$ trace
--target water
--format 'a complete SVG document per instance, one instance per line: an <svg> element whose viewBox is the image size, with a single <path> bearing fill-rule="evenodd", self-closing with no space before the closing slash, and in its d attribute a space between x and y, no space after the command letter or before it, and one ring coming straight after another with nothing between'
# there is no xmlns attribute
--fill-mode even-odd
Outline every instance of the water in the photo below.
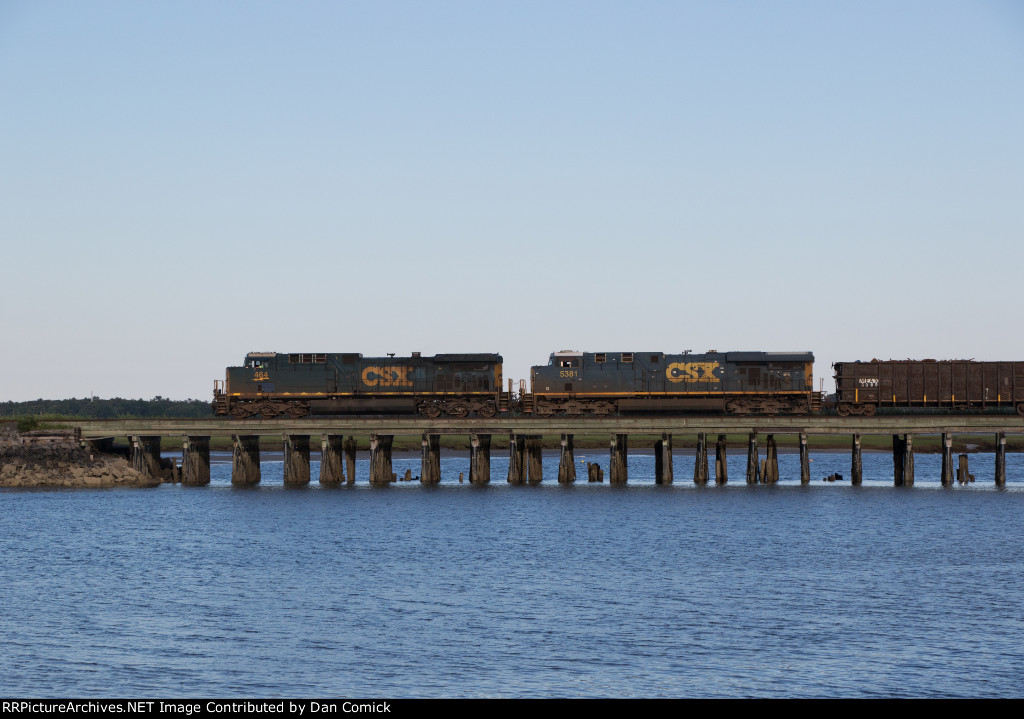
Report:
<svg viewBox="0 0 1024 719"><path fill-rule="evenodd" d="M849 477L848 454L812 453L812 486L800 487L797 455L780 455L781 486L749 488L743 482L745 454L733 453L728 487L693 487L691 455L676 452L676 485L655 487L652 455L630 456L630 486L556 485L557 453L545 457L545 485L513 488L504 482L508 459L496 451L487 488L458 483L458 472L469 472L465 454L443 457L443 484L432 489L409 482L373 489L365 485L368 463L360 459L358 486L324 490L314 483L305 489L284 489L280 461L265 461L262 487L231 489L229 464L213 464L211 487L164 486L153 490L3 490L0 541L0 688L5 696L186 696L587 697L1020 696L1024 661L1024 544L1019 540L1024 502L1024 456L1008 455L1006 490L993 488L994 457L971 455L975 484L945 490L938 485L939 455L916 455L916 487L893 488L891 455L864 453L865 486L820 482L834 471ZM395 459L394 470L419 473L419 454ZM600 460L607 470L607 451L577 451L577 460Z"/></svg>

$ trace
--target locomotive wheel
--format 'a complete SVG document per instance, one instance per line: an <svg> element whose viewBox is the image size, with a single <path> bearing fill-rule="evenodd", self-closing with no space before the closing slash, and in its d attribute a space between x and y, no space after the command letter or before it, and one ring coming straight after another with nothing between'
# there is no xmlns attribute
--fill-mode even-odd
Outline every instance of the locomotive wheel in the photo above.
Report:
<svg viewBox="0 0 1024 719"><path fill-rule="evenodd" d="M488 404L483 407L476 412L480 417L487 418L491 418L495 416L497 412L497 408L492 404Z"/></svg>
<svg viewBox="0 0 1024 719"><path fill-rule="evenodd" d="M250 413L245 407L240 405L235 405L230 411L230 415L234 417L239 419L248 417Z"/></svg>
<svg viewBox="0 0 1024 719"><path fill-rule="evenodd" d="M308 415L308 410L306 407L299 405L295 405L289 407L286 411L288 416L293 419L296 419L304 417Z"/></svg>
<svg viewBox="0 0 1024 719"><path fill-rule="evenodd" d="M844 404L840 404L837 408L837 413L839 416L846 417L851 414L851 406Z"/></svg>
<svg viewBox="0 0 1024 719"><path fill-rule="evenodd" d="M261 416L265 418L271 418L275 417L278 413L277 409L273 405L269 404L264 405L260 406L258 411Z"/></svg>
<svg viewBox="0 0 1024 719"><path fill-rule="evenodd" d="M465 418L469 413L469 408L465 405L460 403L452 405L448 409L448 414L453 417L458 418Z"/></svg>
<svg viewBox="0 0 1024 719"><path fill-rule="evenodd" d="M441 412L441 407L435 403L424 403L420 409L421 413L430 418L436 418L440 416Z"/></svg>
<svg viewBox="0 0 1024 719"><path fill-rule="evenodd" d="M877 409L875 405L865 405L863 408L862 413L866 416L870 417L875 415Z"/></svg>
<svg viewBox="0 0 1024 719"><path fill-rule="evenodd" d="M1024 402L1016 404L1016 411L1019 415L1024 416Z"/></svg>

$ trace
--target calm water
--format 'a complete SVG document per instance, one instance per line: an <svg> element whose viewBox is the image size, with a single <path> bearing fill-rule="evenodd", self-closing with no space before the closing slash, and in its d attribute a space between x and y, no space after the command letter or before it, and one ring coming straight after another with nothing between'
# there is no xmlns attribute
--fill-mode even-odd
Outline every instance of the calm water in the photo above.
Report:
<svg viewBox="0 0 1024 719"><path fill-rule="evenodd" d="M835 470L850 476L847 454L813 454L812 487L800 487L797 455L781 455L782 486L747 488L743 482L745 453L731 456L729 486L694 488L691 456L676 452L676 485L653 486L653 456L630 456L630 486L556 485L557 454L545 458L546 483L538 488L506 485L507 458L495 452L491 487L458 484L469 463L465 455L443 459L443 485L430 489L411 482L375 490L366 486L367 461L359 461L359 487L328 490L316 486L295 490L281 487L281 462L265 462L263 487L232 489L228 464L215 464L210 488L163 487L151 490L1 490L0 588L0 693L6 696L621 696L625 697L842 696L1021 696L1024 671L1024 456L1008 455L1008 489L993 488L993 456L971 455L976 484L945 490L938 485L939 456L916 456L917 485L909 489L892 488L890 454L864 454L865 486L820 482ZM420 471L417 455L394 461L395 472ZM607 469L607 451L578 451L577 460L600 460Z"/></svg>

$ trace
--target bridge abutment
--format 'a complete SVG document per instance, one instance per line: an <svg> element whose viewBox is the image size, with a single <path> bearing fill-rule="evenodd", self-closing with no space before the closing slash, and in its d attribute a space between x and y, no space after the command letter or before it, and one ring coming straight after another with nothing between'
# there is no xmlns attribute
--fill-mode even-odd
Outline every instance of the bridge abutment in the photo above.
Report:
<svg viewBox="0 0 1024 719"><path fill-rule="evenodd" d="M284 456L283 481L286 486L307 486L310 482L310 435L284 435L283 441Z"/></svg>
<svg viewBox="0 0 1024 719"><path fill-rule="evenodd" d="M421 438L421 471L420 482L424 485L436 485L441 481L440 458L440 435L424 433Z"/></svg>
<svg viewBox="0 0 1024 719"><path fill-rule="evenodd" d="M321 455L319 477L319 483L323 486L337 486L343 483L345 479L344 466L344 435L321 435Z"/></svg>
<svg viewBox="0 0 1024 719"><path fill-rule="evenodd" d="M610 461L609 484L626 484L628 480L628 434L612 434L610 441Z"/></svg>
<svg viewBox="0 0 1024 719"><path fill-rule="evenodd" d="M728 478L727 453L727 435L719 433L716 444L716 454L715 467L716 485L721 486L727 484Z"/></svg>
<svg viewBox="0 0 1024 719"><path fill-rule="evenodd" d="M392 453L393 435L384 435L370 434L370 475L369 480L371 485L384 486L395 480L392 467Z"/></svg>
<svg viewBox="0 0 1024 719"><path fill-rule="evenodd" d="M674 479L673 474L673 462L672 435L668 433L662 433L661 438L655 442L655 483L661 485L672 484Z"/></svg>

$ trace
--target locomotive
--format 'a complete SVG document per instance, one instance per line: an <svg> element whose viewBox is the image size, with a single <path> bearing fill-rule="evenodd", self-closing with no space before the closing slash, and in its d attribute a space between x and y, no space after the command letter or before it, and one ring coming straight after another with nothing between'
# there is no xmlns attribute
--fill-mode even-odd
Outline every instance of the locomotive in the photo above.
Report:
<svg viewBox="0 0 1024 719"><path fill-rule="evenodd" d="M836 412L842 416L854 414L873 416L880 407L891 407L920 409L937 408L955 411L980 411L991 408L1014 407L1017 413L1024 416L1024 362L978 362L970 360L923 360L881 361L874 359L869 362L839 362L834 364L836 387Z"/></svg>
<svg viewBox="0 0 1024 719"><path fill-rule="evenodd" d="M410 357L365 357L357 353L314 353L284 354L273 352L250 352L241 367L227 367L225 380L214 382L213 414L244 418L258 415L267 419L282 415L297 419L313 413L338 414L379 414L384 413L419 414L434 418L445 414L459 419L473 412L482 417L492 417L507 406L507 396L501 392L502 357L497 354L440 354L425 358L415 351Z"/></svg>
<svg viewBox="0 0 1024 719"><path fill-rule="evenodd" d="M606 415L614 413L698 411L737 414L806 414L820 409L820 393L813 390L813 354L809 352L778 353L772 352L718 352L713 350L703 354L667 354L659 352L589 352L561 351L552 353L546 366L531 367L531 395L526 399L524 409L540 416L562 413L572 416L585 414Z"/></svg>

